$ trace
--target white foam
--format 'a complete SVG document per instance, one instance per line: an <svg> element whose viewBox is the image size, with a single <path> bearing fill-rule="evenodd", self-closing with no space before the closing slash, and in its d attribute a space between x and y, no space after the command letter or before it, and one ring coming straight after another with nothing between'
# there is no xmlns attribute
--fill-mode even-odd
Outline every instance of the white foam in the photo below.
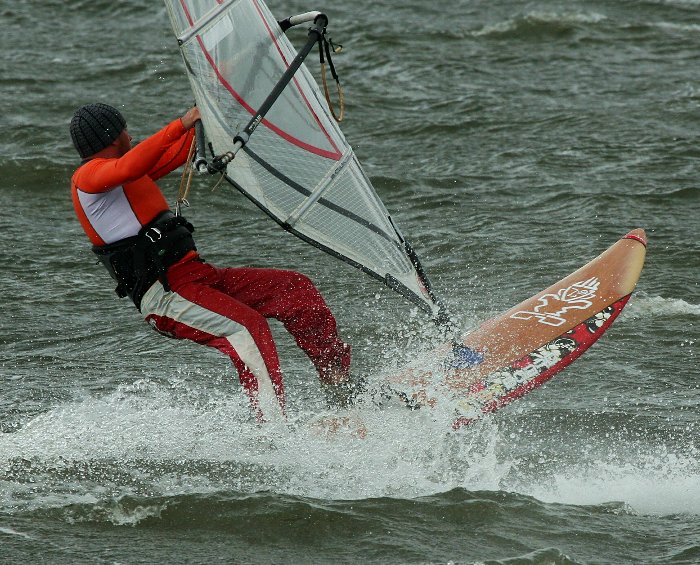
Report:
<svg viewBox="0 0 700 565"><path fill-rule="evenodd" d="M660 316L700 316L700 305L691 304L681 299L670 298L666 298L659 296L649 296L642 293L633 296L624 312L626 317L633 316L643 317L641 318Z"/></svg>
<svg viewBox="0 0 700 565"><path fill-rule="evenodd" d="M17 536L22 537L26 539L34 539L31 535L6 527L0 527L0 533L4 534Z"/></svg>
<svg viewBox="0 0 700 565"><path fill-rule="evenodd" d="M117 526L133 526L148 518L159 518L164 510L167 508L167 504L138 505L132 508L129 507L119 500L112 499L106 503L102 502L93 505L87 513L73 512L67 511L65 515L66 520L70 523L91 522L97 521L100 522L105 521Z"/></svg>
<svg viewBox="0 0 700 565"><path fill-rule="evenodd" d="M436 410L409 411L404 408L365 406L350 413L354 419L331 434L319 430L310 414L293 414L288 425L258 425L250 421L247 403L240 391L190 390L181 383L162 384L145 380L98 398L90 397L54 408L15 433L0 434L0 468L6 468L0 506L16 508L58 507L74 504L93 505L102 518L120 524L132 524L160 513L161 506L126 507L105 505L105 501L142 492L133 483L148 484L147 491L163 496L232 490L247 492L267 491L326 499L358 499L387 496L406 498L432 495L457 488L516 492L552 502L586 505L622 501L641 513L668 514L681 513L700 514L700 467L694 454L684 456L653 446L611 446L596 453L577 455L575 461L554 466L534 464L522 472L520 458L510 454L515 440L500 429L497 418L488 419L457 433L449 432L450 415ZM8 479L19 460L19 473L33 474L36 482ZM562 445L560 450L570 457L572 448ZM82 468L93 474L83 477Z"/></svg>
<svg viewBox="0 0 700 565"><path fill-rule="evenodd" d="M547 502L555 502L580 505L596 505L616 501L624 502L636 513L659 515L685 514L700 515L700 469L697 458L665 452L665 448L659 447L656 452L629 454L622 461L618 455L617 462L603 461L583 461L578 465L561 470L540 485L534 484L525 493Z"/></svg>
<svg viewBox="0 0 700 565"><path fill-rule="evenodd" d="M605 15L598 13L557 12L539 11L532 11L516 18L512 18L495 24L485 26L480 30L473 32L473 36L486 36L494 34L502 34L514 31L524 24L535 24L539 23L550 24L593 24L598 23L607 19Z"/></svg>
<svg viewBox="0 0 700 565"><path fill-rule="evenodd" d="M663 30L667 30L673 32L690 32L697 33L700 29L700 25L696 24L681 24L673 22L660 22L652 25Z"/></svg>
<svg viewBox="0 0 700 565"><path fill-rule="evenodd" d="M657 0L662 4L668 5L689 6L700 6L700 0Z"/></svg>

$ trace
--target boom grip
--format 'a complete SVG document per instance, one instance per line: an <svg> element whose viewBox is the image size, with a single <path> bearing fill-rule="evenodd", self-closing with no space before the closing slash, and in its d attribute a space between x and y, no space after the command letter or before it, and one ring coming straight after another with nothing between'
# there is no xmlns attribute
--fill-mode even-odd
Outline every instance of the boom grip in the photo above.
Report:
<svg viewBox="0 0 700 565"><path fill-rule="evenodd" d="M302 24L302 23L315 21L316 17L318 17L321 13L317 11L313 11L289 17L283 20L278 22L283 32L285 32L292 27Z"/></svg>
<svg viewBox="0 0 700 565"><path fill-rule="evenodd" d="M206 157L206 143L202 120L197 120L194 125L195 129L195 134L196 152L193 164L194 168L199 172L206 172L208 169L208 165Z"/></svg>
<svg viewBox="0 0 700 565"><path fill-rule="evenodd" d="M319 28L324 29L325 29L328 24L328 17L323 13L318 12L313 21Z"/></svg>

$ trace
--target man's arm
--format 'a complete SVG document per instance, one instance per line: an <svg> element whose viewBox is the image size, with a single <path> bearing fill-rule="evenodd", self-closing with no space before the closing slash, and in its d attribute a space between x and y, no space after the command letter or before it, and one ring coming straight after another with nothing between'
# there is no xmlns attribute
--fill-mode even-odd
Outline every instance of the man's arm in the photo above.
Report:
<svg viewBox="0 0 700 565"><path fill-rule="evenodd" d="M128 151L122 157L111 159L95 159L87 163L77 171L80 178L77 182L82 190L88 192L103 192L126 183L134 181L148 174L159 162L172 146L187 136L187 130L192 129L195 121L199 116L199 112L191 109L181 118L176 119L158 132L140 143Z"/></svg>
<svg viewBox="0 0 700 565"><path fill-rule="evenodd" d="M155 181L169 173L184 164L188 156L194 134L194 123L201 118L199 110L196 106L189 110L181 119L183 125L187 131L182 137L180 142L173 144L168 150L148 173L148 176Z"/></svg>
<svg viewBox="0 0 700 565"><path fill-rule="evenodd" d="M194 129L192 128L183 135L178 142L174 143L162 156L152 169L147 173L150 178L155 181L183 165L187 159L194 135Z"/></svg>

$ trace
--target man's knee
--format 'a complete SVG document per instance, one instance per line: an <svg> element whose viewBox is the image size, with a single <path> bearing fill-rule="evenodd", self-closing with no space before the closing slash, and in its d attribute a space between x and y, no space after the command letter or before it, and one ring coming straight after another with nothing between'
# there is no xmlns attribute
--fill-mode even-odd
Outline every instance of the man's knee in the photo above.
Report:
<svg viewBox="0 0 700 565"><path fill-rule="evenodd" d="M318 293L318 291L310 278L302 273L291 271L284 271L287 285L290 289L306 292L311 292Z"/></svg>

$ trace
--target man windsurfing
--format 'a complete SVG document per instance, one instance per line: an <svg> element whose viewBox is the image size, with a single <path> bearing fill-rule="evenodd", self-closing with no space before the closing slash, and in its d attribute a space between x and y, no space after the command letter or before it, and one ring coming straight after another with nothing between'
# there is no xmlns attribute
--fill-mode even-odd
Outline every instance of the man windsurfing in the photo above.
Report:
<svg viewBox="0 0 700 565"><path fill-rule="evenodd" d="M186 339L215 348L231 358L258 421L270 420L284 415L285 403L284 385L277 352L267 318L279 319L314 364L321 380L330 390L341 391L348 386L351 348L339 338L334 317L317 289L307 277L295 271L247 267L220 268L205 262L199 254L192 236L193 226L182 217L173 214L155 181L184 164L187 158L199 112L196 106L133 148L123 115L111 105L96 103L80 107L72 117L70 128L71 140L83 161L72 176L71 187L74 209L95 253L118 285L116 291L120 297L129 296L149 324L160 333L176 339Z"/></svg>

